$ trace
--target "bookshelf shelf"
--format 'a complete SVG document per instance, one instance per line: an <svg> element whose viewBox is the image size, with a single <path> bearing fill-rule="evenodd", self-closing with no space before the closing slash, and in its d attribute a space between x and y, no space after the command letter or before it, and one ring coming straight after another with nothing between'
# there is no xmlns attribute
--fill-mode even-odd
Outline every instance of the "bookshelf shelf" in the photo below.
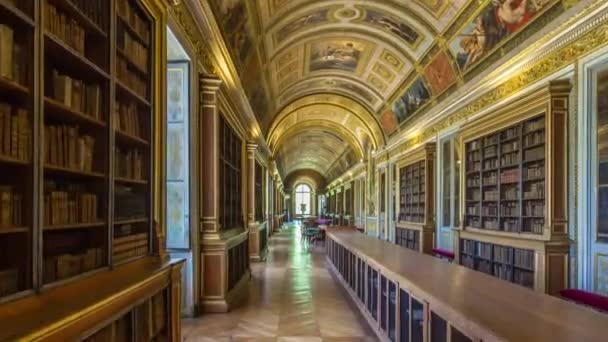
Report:
<svg viewBox="0 0 608 342"><path fill-rule="evenodd" d="M84 229L99 228L103 228L107 225L106 224L105 222L95 222L91 223L80 223L66 224L60 225L46 226L44 227L44 231L58 231L76 229Z"/></svg>
<svg viewBox="0 0 608 342"><path fill-rule="evenodd" d="M149 219L147 218L133 218L131 219L118 219L114 221L114 224L117 225L125 225L132 224L145 223L149 222Z"/></svg>
<svg viewBox="0 0 608 342"><path fill-rule="evenodd" d="M35 27L35 22L28 15L11 3L6 0L0 0L0 14L5 14L9 15L18 20L23 24L25 24L31 27Z"/></svg>
<svg viewBox="0 0 608 342"><path fill-rule="evenodd" d="M130 88L121 81L117 79L116 83L116 87L118 93L119 92L123 95L127 96L133 99L137 100L138 103L146 107L151 107L151 103L143 97Z"/></svg>
<svg viewBox="0 0 608 342"><path fill-rule="evenodd" d="M106 127L106 123L91 116L71 108L58 101L48 97L45 97L44 101L45 107L45 115L52 117L56 117L59 121L60 120L74 124L81 124L95 126L101 128Z"/></svg>
<svg viewBox="0 0 608 342"><path fill-rule="evenodd" d="M103 179L106 177L105 174L97 172L91 172L75 169L64 167L46 164L44 167L46 172L57 174L61 174L82 177L99 179Z"/></svg>
<svg viewBox="0 0 608 342"><path fill-rule="evenodd" d="M74 74L82 75L88 78L97 78L108 79L111 77L103 70L93 62L86 58L53 34L45 31L45 51L51 58L56 65L58 65ZM90 76L92 72L94 76Z"/></svg>
<svg viewBox="0 0 608 342"><path fill-rule="evenodd" d="M87 29L87 33L91 33L97 35L101 37L107 38L107 35L105 31L84 13L70 0L48 0L53 4L68 14L74 19L76 20Z"/></svg>
<svg viewBox="0 0 608 342"><path fill-rule="evenodd" d="M24 233L28 233L30 229L29 227L0 227L0 235L3 234L11 234Z"/></svg>
<svg viewBox="0 0 608 342"><path fill-rule="evenodd" d="M0 163L4 164L8 164L18 166L26 166L30 165L30 161L28 160L23 160L9 156L4 155L0 153Z"/></svg>
<svg viewBox="0 0 608 342"><path fill-rule="evenodd" d="M7 93L11 95L24 96L30 96L30 89L27 87L20 84L13 80L8 79L0 76L0 89L3 93Z"/></svg>
<svg viewBox="0 0 608 342"><path fill-rule="evenodd" d="M149 146L149 142L141 138L127 133L119 130L115 130L116 138L119 142L127 144L133 144L143 146Z"/></svg>
<svg viewBox="0 0 608 342"><path fill-rule="evenodd" d="M116 177L114 178L116 182L129 185L148 185L149 182L146 180L142 180L132 179L121 177Z"/></svg>

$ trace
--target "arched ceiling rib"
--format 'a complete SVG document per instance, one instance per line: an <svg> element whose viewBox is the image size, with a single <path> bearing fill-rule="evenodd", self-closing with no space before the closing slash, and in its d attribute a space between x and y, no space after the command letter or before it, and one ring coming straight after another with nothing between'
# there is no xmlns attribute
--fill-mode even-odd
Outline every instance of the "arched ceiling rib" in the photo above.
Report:
<svg viewBox="0 0 608 342"><path fill-rule="evenodd" d="M310 169L316 171L329 181L343 174L351 165L364 158L367 150L376 148L384 144L385 138L379 124L373 115L364 107L348 97L324 95L313 95L294 101L277 114L269 129L266 139L281 174L286 175L304 169Z"/></svg>

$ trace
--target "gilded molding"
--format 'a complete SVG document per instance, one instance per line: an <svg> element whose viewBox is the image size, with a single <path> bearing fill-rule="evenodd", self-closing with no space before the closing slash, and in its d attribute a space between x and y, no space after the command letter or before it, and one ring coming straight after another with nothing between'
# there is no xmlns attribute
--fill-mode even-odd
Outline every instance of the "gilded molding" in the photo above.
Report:
<svg viewBox="0 0 608 342"><path fill-rule="evenodd" d="M185 2L178 0L168 0L171 5L168 9L168 13L172 17L191 43L200 63L201 63L206 73L217 75L217 69L210 57L210 49L203 38L192 15Z"/></svg>

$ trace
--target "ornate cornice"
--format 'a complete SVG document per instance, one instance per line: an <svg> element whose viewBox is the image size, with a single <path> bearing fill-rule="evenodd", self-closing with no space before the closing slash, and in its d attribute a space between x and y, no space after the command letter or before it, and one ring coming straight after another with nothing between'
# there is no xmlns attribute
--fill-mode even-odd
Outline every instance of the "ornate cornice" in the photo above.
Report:
<svg viewBox="0 0 608 342"><path fill-rule="evenodd" d="M178 26L185 35L191 44L200 64L202 65L205 73L217 75L217 70L210 57L210 49L201 33L201 32L191 12L186 3L180 0L167 0L169 3L168 12Z"/></svg>

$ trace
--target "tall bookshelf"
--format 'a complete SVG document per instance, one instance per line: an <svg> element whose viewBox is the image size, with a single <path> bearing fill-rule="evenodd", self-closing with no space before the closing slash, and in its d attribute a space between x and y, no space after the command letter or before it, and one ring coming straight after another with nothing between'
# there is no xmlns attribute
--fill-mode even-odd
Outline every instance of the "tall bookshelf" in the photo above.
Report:
<svg viewBox="0 0 608 342"><path fill-rule="evenodd" d="M243 226L241 177L242 167L242 141L228 123L224 117L220 114L220 135L219 140L221 145L220 156L220 200L221 205L220 210L220 224L223 229L229 229Z"/></svg>
<svg viewBox="0 0 608 342"><path fill-rule="evenodd" d="M35 185L37 162L33 156L38 137L33 133L37 125L35 97L38 91L35 86L38 77L35 71L35 37L34 4L33 0L17 1L5 1L0 1L0 171L1 176L0 186L0 297L8 296L33 288L34 284L33 272L36 231L34 227L36 223L32 214L36 205L33 200L36 190Z"/></svg>
<svg viewBox="0 0 608 342"><path fill-rule="evenodd" d="M398 162L397 167L398 171L397 196L398 200L396 204L398 211L395 236L395 244L424 253L430 253L433 247L433 237L435 226L435 206L434 199L435 183L434 168L436 149L436 143L428 143L417 148L409 153Z"/></svg>
<svg viewBox="0 0 608 342"><path fill-rule="evenodd" d="M567 271L569 254L567 203L567 149L567 115L570 84L564 81L556 81L530 94L516 100L493 113L464 127L461 134L462 150L465 164L461 172L464 186L461 207L464 214L463 226L459 234L459 260L463 265L512 282L544 292L555 294L568 285Z"/></svg>
<svg viewBox="0 0 608 342"><path fill-rule="evenodd" d="M0 0L0 33L3 45L0 49L0 135L3 139L0 150L0 170L5 180L0 182L0 302L10 300L27 290L56 285L150 254L152 233L152 202L153 128L152 20L137 0L96 1L76 0Z"/></svg>

